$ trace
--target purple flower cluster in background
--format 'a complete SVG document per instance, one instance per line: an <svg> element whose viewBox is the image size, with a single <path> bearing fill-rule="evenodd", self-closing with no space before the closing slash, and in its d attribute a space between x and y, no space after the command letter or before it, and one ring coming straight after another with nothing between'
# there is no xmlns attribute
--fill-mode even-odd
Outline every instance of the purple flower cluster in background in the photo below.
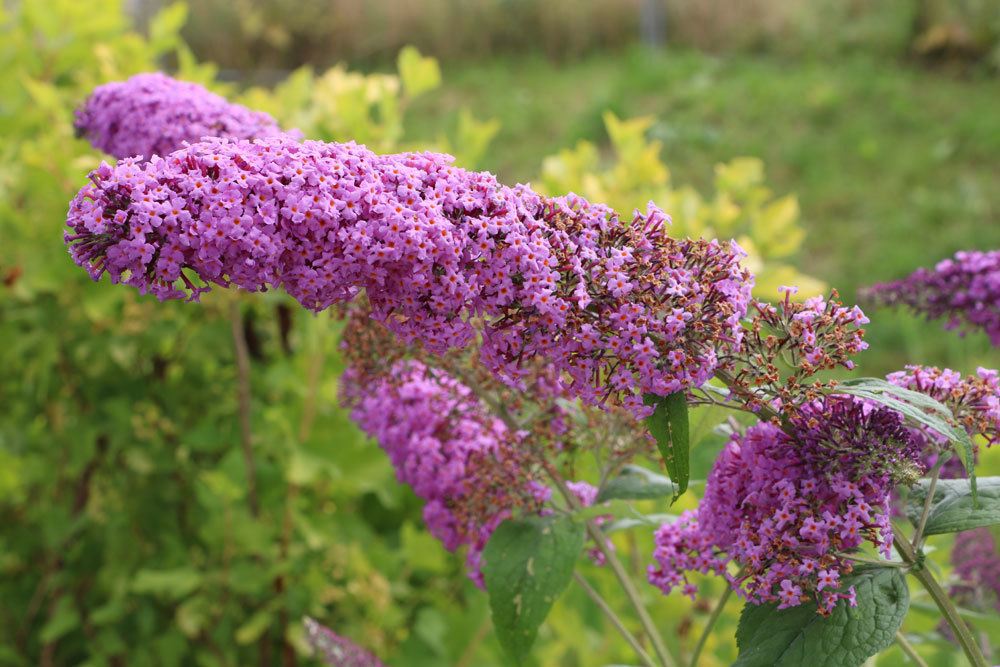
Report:
<svg viewBox="0 0 1000 667"><path fill-rule="evenodd" d="M806 406L790 427L791 435L772 423L759 423L742 434L735 434L717 460L708 479L705 495L697 511L684 513L678 521L664 525L656 532L655 564L649 567L648 580L666 593L681 585L690 596L696 591L685 572L713 573L727 578L736 591L752 603L778 602L781 609L815 599L820 613L829 613L841 598L853 603L853 590L841 591L840 579L854 569L846 555L870 541L888 555L892 542L888 499L897 476L918 473L919 443L910 437L899 413L847 397L830 397L825 403ZM729 572L730 561L741 568L739 575Z"/></svg>
<svg viewBox="0 0 1000 667"><path fill-rule="evenodd" d="M963 251L955 254L954 258L941 261L931 270L924 268L919 269L906 278L892 282L877 284L864 291L865 297L877 303L890 306L903 305L930 319L946 319L947 328L964 327L968 329L985 331L994 346L1000 346L1000 251Z"/></svg>
<svg viewBox="0 0 1000 667"><path fill-rule="evenodd" d="M79 136L85 137L97 148L119 159L138 155L148 159L155 155L163 156L180 148L187 142L195 142L205 137L221 137L247 139L270 137L282 134L282 130L270 115L232 103L197 84L177 80L160 73L142 73L120 82L113 82L97 87L77 111L74 126Z"/></svg>
<svg viewBox="0 0 1000 667"><path fill-rule="evenodd" d="M371 653L351 640L339 635L311 618L306 618L304 622L307 640L322 662L330 667L385 667L384 663Z"/></svg>
<svg viewBox="0 0 1000 667"><path fill-rule="evenodd" d="M398 361L386 376L358 384L350 368L342 378L342 393L353 420L387 452L400 482L407 484L426 502L423 514L428 529L449 551L468 544L467 564L470 577L482 587L481 552L496 527L518 507L537 514L550 493L548 488L534 481L517 446L520 435L511 433L499 419L493 416L468 387L441 372L416 361Z"/></svg>
<svg viewBox="0 0 1000 667"><path fill-rule="evenodd" d="M75 260L97 280L103 273L162 299L196 297L211 283L257 291L280 286L306 307L318 311L366 292L375 317L407 342L420 341L432 354L467 345L475 337L474 317L482 320L482 359L497 375L516 385L523 370L521 361L539 355L565 380L563 391L593 404L624 404L640 417L650 412L641 399L644 392L665 395L705 383L716 368L720 350L737 350L753 280L739 263L744 253L734 244L669 238L665 216L656 207L625 222L609 209L574 196L546 200L524 186L504 187L491 175L451 167L449 156L430 154L377 155L360 146L276 138L255 141L205 140L144 164L133 158L98 168L70 206L66 239Z"/></svg>
<svg viewBox="0 0 1000 667"><path fill-rule="evenodd" d="M926 394L950 408L955 417L971 436L982 435L989 446L1000 442L1000 373L996 370L979 367L976 374L963 377L958 371L909 364L904 371L898 371L887 376L887 381L900 387ZM943 444L943 438L934 434L924 434L927 439Z"/></svg>
<svg viewBox="0 0 1000 667"><path fill-rule="evenodd" d="M979 528L958 533L952 552L952 560L955 578L959 581L952 587L952 593L961 603L983 611L992 610L1000 612L1000 556L994 536L989 528Z"/></svg>

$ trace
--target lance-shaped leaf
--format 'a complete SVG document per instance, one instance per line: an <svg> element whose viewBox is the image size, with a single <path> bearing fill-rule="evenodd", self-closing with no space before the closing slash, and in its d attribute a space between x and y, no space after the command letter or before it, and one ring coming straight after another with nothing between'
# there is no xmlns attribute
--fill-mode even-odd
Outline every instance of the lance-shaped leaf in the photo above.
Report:
<svg viewBox="0 0 1000 667"><path fill-rule="evenodd" d="M637 465L625 465L617 476L607 482L600 491L597 497L597 502L602 502L613 499L638 500L656 499L673 495L675 491L674 485L670 479Z"/></svg>
<svg viewBox="0 0 1000 667"><path fill-rule="evenodd" d="M965 430L957 425L953 414L945 405L925 394L900 387L878 378L858 378L839 383L834 391L838 393L848 394L873 401L894 409L910 420L948 439L952 444L969 476L973 501L978 501L977 482L975 472L974 448L971 438Z"/></svg>
<svg viewBox="0 0 1000 667"><path fill-rule="evenodd" d="M924 535L930 535L959 532L975 528L1000 524L1000 477L985 477L978 480L978 506L973 500L971 485L969 479L940 479L936 484L924 531ZM925 479L912 489L908 499L907 514L910 519L916 526L922 513L930 481Z"/></svg>
<svg viewBox="0 0 1000 667"><path fill-rule="evenodd" d="M483 553L483 574L489 598L494 627L501 646L518 663L524 662L537 635L538 628L545 619L555 600L570 582L576 560L583 548L585 527L568 517L548 516L505 521L493 533Z"/></svg>
<svg viewBox="0 0 1000 667"><path fill-rule="evenodd" d="M656 441L658 449L664 461L671 480L676 484L673 496L674 501L687 490L690 473L689 451L690 447L689 435L688 409L685 392L678 392L662 398L648 393L644 398L645 404L654 406L654 413L646 419L646 424Z"/></svg>

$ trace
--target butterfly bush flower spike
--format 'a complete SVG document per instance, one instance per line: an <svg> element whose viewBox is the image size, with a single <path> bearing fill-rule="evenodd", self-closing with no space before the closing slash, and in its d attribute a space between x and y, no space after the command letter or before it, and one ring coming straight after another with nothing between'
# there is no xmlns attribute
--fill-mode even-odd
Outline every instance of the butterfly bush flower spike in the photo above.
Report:
<svg viewBox="0 0 1000 667"><path fill-rule="evenodd" d="M429 531L450 551L465 545L469 547L467 562L470 577L481 587L480 553L497 526L517 509L538 514L542 502L548 499L549 489L534 481L530 469L517 446L522 434L510 432L500 420L492 415L468 387L448 376L417 361L401 360L386 375L361 382L354 369L348 369L342 380L342 395L354 421L386 451L395 469L399 481L408 485L425 501L423 516Z"/></svg>
<svg viewBox="0 0 1000 667"><path fill-rule="evenodd" d="M149 159L156 155L164 156L190 142L195 142L205 137L223 137L245 139L272 137L284 133L275 120L267 114L232 103L197 84L174 79L161 73L142 73L123 81L98 86L76 112L74 126L78 136L85 137L97 148L119 159L136 156Z"/></svg>
<svg viewBox="0 0 1000 667"><path fill-rule="evenodd" d="M890 493L900 477L912 478L919 463L919 442L912 438L899 413L847 397L831 397L824 402L807 405L793 421L790 435L771 422L760 423L732 437L713 467L700 508L684 513L677 522L663 525L656 533L655 564L649 567L649 581L667 594L680 585L693 592L687 572L710 573L726 577L737 591L753 604L777 602L782 609L813 601L821 614L829 614L840 600L853 601L852 591L840 591L839 581L854 569L849 554L868 542L888 555L892 540L889 505ZM740 575L733 574L730 562L740 569Z"/></svg>
<svg viewBox="0 0 1000 667"><path fill-rule="evenodd" d="M888 306L904 306L931 320L943 319L948 329L961 328L984 331L994 346L1000 346L1000 249L988 252L974 251L957 252L953 258L942 260L932 269L921 268L902 280L877 284L864 291L865 297L877 304Z"/></svg>
<svg viewBox="0 0 1000 667"><path fill-rule="evenodd" d="M318 311L366 292L375 317L408 343L418 342L433 354L468 345L481 332L481 359L500 377L515 386L522 380L525 360L541 356L559 379L563 392L592 404L624 405L642 418L652 409L642 404L643 393L665 395L700 385L712 376L721 355L738 351L753 278L739 263L744 254L735 244L670 238L665 215L654 207L624 222L611 210L574 196L546 200L524 186L504 187L491 175L454 168L449 156L433 154L377 155L360 146L276 137L253 141L205 140L144 164L134 157L97 169L69 207L67 240L75 260L97 280L102 274L163 298L196 298L212 285L257 291L281 287L308 309Z"/></svg>

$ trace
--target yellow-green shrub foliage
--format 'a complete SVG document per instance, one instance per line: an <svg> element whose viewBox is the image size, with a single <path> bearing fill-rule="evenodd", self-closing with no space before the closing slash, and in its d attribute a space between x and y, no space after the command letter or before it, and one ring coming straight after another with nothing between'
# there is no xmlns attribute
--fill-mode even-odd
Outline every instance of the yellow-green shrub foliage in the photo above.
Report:
<svg viewBox="0 0 1000 667"><path fill-rule="evenodd" d="M285 127L299 129L308 138L336 141L354 140L380 153L407 149L436 150L453 154L461 166L472 168L480 161L500 126L495 120L477 121L465 108L459 112L457 126L452 137L441 134L431 141L415 141L404 133L406 109L413 100L438 88L441 83L440 69L436 59L422 56L414 47L405 47L397 58L397 74L362 74L348 70L340 64L318 75L309 67L301 67L273 89L256 87L247 91L240 100L249 107L269 112Z"/></svg>
<svg viewBox="0 0 1000 667"><path fill-rule="evenodd" d="M421 529L420 504L394 480L386 456L359 435L337 405L338 360L336 323L287 307L280 295L209 294L200 306L166 302L93 283L69 260L62 238L68 202L104 156L73 134L73 110L96 85L176 63L175 75L232 95L233 87L217 83L213 67L199 64L178 37L186 7L172 4L153 19L146 38L133 30L120 0L23 0L0 6L0 369L0 665L281 665L284 651L307 655L300 618L313 615L399 664L454 664L486 616L485 597L461 606L454 601L470 586L459 566ZM400 77L362 77L339 68L315 78L301 72L272 93L254 93L315 137L357 138L392 151L404 135L404 102L439 84L436 64L408 50L401 58ZM235 339L246 338L250 377L237 373ZM426 629L449 628L448 637Z"/></svg>
<svg viewBox="0 0 1000 667"><path fill-rule="evenodd" d="M735 238L749 254L747 263L757 276L755 295L766 300L775 297L779 285L797 285L801 298L824 292L826 287L822 281L798 271L791 262L806 235L799 222L799 206L795 195L776 196L765 184L764 165L758 158L741 157L715 166L714 193L707 197L690 186L679 186L672 182L669 169L660 158L662 146L659 141L647 139L646 133L654 120L650 117L621 120L608 111L603 117L614 154L610 162L603 160L598 148L591 142L583 141L544 160L538 187L548 194L575 192L595 201L605 202L621 212L643 209L648 201L653 201L672 216L674 234L681 236Z"/></svg>

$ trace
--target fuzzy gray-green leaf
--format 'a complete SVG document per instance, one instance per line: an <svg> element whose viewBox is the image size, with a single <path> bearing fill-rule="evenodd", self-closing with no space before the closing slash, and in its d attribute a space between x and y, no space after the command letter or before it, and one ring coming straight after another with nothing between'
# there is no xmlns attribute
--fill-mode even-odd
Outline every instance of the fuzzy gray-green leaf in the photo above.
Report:
<svg viewBox="0 0 1000 667"><path fill-rule="evenodd" d="M815 605L809 603L779 611L776 604L757 605L747 604L744 608L736 634L739 655L733 667L789 667L805 665L812 667L857 667L890 644L902 622L909 605L909 595L904 576L897 568L865 568L843 581L844 590L854 585L857 598L857 607L851 607L842 600L828 617L817 614Z"/></svg>
<svg viewBox="0 0 1000 667"><path fill-rule="evenodd" d="M942 479L937 482L924 531L924 535L931 535L958 532L975 528L1000 524L1000 477L985 477L978 480L978 504L974 504L970 481L966 479ZM915 526L922 512L930 480L922 480L910 492L907 505L907 515Z"/></svg>

